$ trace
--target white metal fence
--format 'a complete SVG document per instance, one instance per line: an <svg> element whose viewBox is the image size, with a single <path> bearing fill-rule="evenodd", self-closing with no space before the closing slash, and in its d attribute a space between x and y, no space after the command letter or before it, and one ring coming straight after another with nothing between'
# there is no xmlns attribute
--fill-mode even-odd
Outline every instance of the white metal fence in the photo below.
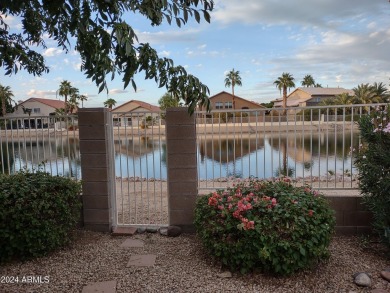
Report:
<svg viewBox="0 0 390 293"><path fill-rule="evenodd" d="M287 176L297 185L307 185L320 189L356 189L358 185L353 153L358 150L360 143L357 121L361 115L369 112L380 104L372 105L357 105L310 107L299 107L289 108L286 114L280 109L233 110L205 112L197 112L198 168L199 190L211 190L228 186L251 177L265 179L269 179Z"/></svg>
<svg viewBox="0 0 390 293"><path fill-rule="evenodd" d="M113 113L112 116L114 124L114 136L113 140L115 156L116 195L117 221L118 225L159 226L164 225L168 223L168 204L167 191L165 133L165 128L161 122L161 114L152 112L139 112L135 113Z"/></svg>
<svg viewBox="0 0 390 293"><path fill-rule="evenodd" d="M11 118L0 118L0 173L11 174L26 169L33 172L37 170L41 170L49 173L55 175L70 177L77 179L81 179L81 173L77 116L71 115L67 116L36 116L32 117L26 116L14 116Z"/></svg>

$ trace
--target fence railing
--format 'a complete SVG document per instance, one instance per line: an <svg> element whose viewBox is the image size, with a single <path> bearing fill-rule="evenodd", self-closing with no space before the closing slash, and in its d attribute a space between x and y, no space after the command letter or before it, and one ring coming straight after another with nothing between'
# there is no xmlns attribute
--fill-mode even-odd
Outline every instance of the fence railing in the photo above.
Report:
<svg viewBox="0 0 390 293"><path fill-rule="evenodd" d="M115 160L117 223L120 225L159 225L168 223L167 171L166 166L165 127L161 125L161 113L147 112L125 113L117 113L112 113L113 125L113 144Z"/></svg>
<svg viewBox="0 0 390 293"><path fill-rule="evenodd" d="M357 171L354 166L353 150L357 151L360 144L357 122L360 116L371 111L373 107L383 106L381 103L370 105L360 105L289 108L285 116L282 109L230 110L196 113L197 125L198 173L199 189L221 188L248 177L269 178L288 176L297 184L309 184L320 189L357 189ZM0 118L0 173L13 173L24 168L31 169L39 168L54 175L68 176L81 179L81 171L77 122L77 116L45 116ZM114 138L116 175L118 184L127 185L129 181L149 182L148 186L142 187L143 193L166 188L166 178L165 113L137 112L139 113L112 113Z"/></svg>
<svg viewBox="0 0 390 293"><path fill-rule="evenodd" d="M49 173L55 175L70 177L77 179L81 179L81 173L77 116L73 115L65 116L14 116L11 118L0 118L0 173L11 174L24 169L32 171L41 170Z"/></svg>
<svg viewBox="0 0 390 293"><path fill-rule="evenodd" d="M354 166L354 153L359 149L360 139L357 122L360 116L370 112L373 107L383 106L381 103L372 105L357 105L302 107L289 108L285 113L280 109L233 110L205 112L197 112L198 165L199 189L208 190L230 186L235 183L251 177L263 179L269 179L287 176L297 185L308 185L320 189L358 189L358 172Z"/></svg>

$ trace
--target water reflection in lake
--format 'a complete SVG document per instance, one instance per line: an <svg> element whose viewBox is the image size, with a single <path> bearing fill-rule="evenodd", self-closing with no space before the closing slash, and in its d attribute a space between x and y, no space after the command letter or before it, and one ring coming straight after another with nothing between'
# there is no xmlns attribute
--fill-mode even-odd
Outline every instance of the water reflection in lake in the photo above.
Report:
<svg viewBox="0 0 390 293"><path fill-rule="evenodd" d="M80 150L78 137L59 137L55 138L14 138L12 142L2 142L0 145L1 158L0 156L0 171L3 173L14 173L26 168L30 170L41 170L52 174L80 179L81 175Z"/></svg>
<svg viewBox="0 0 390 293"><path fill-rule="evenodd" d="M267 178L283 174L300 177L325 175L328 171L339 173L354 169L350 153L351 146L357 148L359 142L358 133L344 133L325 133L301 135L290 133L277 135L266 134L262 136L248 134L242 138L235 137L203 138L198 140L198 179L208 179L232 176L246 178L252 176L260 178ZM0 171L13 173L24 167L35 168L40 164L41 168L53 174L69 176L80 178L81 174L81 169L78 138L69 138L62 137L53 139L21 140L7 143L3 141L0 145ZM116 177L134 177L166 179L166 143L157 137L133 137L129 139L124 137L115 140L115 161Z"/></svg>
<svg viewBox="0 0 390 293"><path fill-rule="evenodd" d="M199 176L202 178L214 178L227 177L231 176L245 178L252 176L260 178L269 178L275 176L284 175L301 177L326 175L327 171L341 173L354 169L350 153L351 146L357 148L359 144L359 137L357 133L326 133L297 135L292 133L276 135L267 134L262 138L258 138L254 135L248 135L245 139L237 138L229 138L216 140L208 139L201 139L199 148L200 168Z"/></svg>

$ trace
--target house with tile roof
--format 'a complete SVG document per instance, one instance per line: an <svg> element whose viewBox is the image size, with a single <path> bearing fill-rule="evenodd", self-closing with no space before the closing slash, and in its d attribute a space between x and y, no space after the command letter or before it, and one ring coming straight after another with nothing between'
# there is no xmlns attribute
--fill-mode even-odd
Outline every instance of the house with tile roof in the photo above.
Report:
<svg viewBox="0 0 390 293"><path fill-rule="evenodd" d="M65 108L65 102L60 100L47 99L39 98L30 98L24 101L20 101L16 107L14 113L7 113L6 118L10 119L14 118L17 119L17 124L19 128L40 128L47 125L49 122L49 116L54 114L57 109Z"/></svg>
<svg viewBox="0 0 390 293"><path fill-rule="evenodd" d="M353 95L354 91L343 88L331 88L309 87L300 87L297 88L287 96L287 107L301 107L314 106L319 105L322 101L330 98L334 98L338 95L345 93L348 93L349 95ZM273 100L275 108L283 106L282 99L278 99L274 101Z"/></svg>
<svg viewBox="0 0 390 293"><path fill-rule="evenodd" d="M212 110L233 110L233 108L236 110L245 109L253 109L266 108L260 104L253 101L250 101L240 97L236 95L234 97L235 106L234 108L233 105L233 95L227 92L223 91L209 98Z"/></svg>
<svg viewBox="0 0 390 293"><path fill-rule="evenodd" d="M145 102L137 100L131 100L126 102L111 110L113 114L113 119L114 125L119 126L136 126L144 124L148 121L153 121L155 122L160 121L160 117L161 109L157 106L155 106Z"/></svg>

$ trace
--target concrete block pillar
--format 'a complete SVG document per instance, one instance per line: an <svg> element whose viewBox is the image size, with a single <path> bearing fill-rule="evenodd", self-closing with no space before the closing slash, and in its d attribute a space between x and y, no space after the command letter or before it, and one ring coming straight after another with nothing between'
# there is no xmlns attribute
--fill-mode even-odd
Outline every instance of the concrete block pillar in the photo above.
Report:
<svg viewBox="0 0 390 293"><path fill-rule="evenodd" d="M111 116L107 108L80 108L78 112L78 118L81 162L82 182L84 227L89 230L105 232L110 232L112 227L111 203L115 197L115 190L114 159L112 147L113 131Z"/></svg>
<svg viewBox="0 0 390 293"><path fill-rule="evenodd" d="M172 225L180 226L184 232L194 232L194 228L193 224L195 203L198 192L197 167L196 126L195 115L190 116L188 113L188 108L179 107L177 108L168 108L166 111L166 134L167 158L168 203L169 224Z"/></svg>

